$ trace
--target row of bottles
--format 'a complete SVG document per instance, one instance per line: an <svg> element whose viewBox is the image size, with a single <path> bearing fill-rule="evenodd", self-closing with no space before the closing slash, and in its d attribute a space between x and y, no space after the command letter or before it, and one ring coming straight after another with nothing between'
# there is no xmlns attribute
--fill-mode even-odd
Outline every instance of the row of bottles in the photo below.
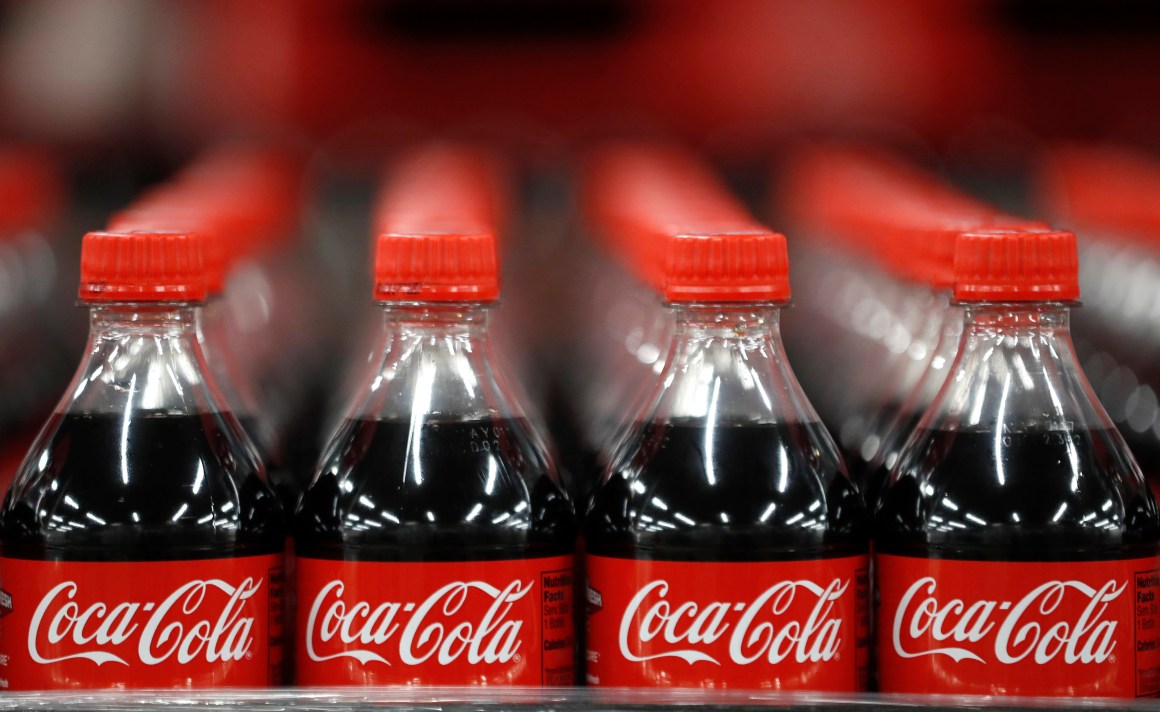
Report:
<svg viewBox="0 0 1160 712"><path fill-rule="evenodd" d="M665 267L654 287L674 313L675 333L650 405L632 412L646 424L628 441L609 440L604 477L589 505L585 543L602 561L588 567L590 584L605 572L598 541L609 527L621 535L615 555L633 560L617 578L644 568L642 578L627 585L630 615L619 620L615 674L591 664L609 649L599 643L597 613L589 615L589 668L618 682L633 674L622 660L641 661L651 684L690 684L683 661L730 660L708 685L744 679L747 645L768 645L794 661L825 659L822 618L782 619L749 636L745 627L764 622L745 605L747 583L770 560L784 573L764 580L784 583L795 559L812 549L792 526L809 529L835 549L813 548L831 566L840 563L843 526L866 516L874 549L876 687L882 691L1145 696L1156 694L1154 587L1157 582L1157 510L1139 469L1084 377L1070 341L1068 315L1079 294L1075 237L998 212L889 157L859 149L826 148L799 155L791 178L799 221L815 233L798 244L805 256L803 311L793 339L819 393L839 382L830 413L846 444L853 485L829 441L800 435L789 441L809 457L796 464L764 424L770 420L811 425L812 409L801 410L775 367L759 365L764 354L783 364L775 319L755 357L749 350L753 318L740 317L728 298L745 301L734 287L724 300L702 282L690 308L678 290L689 269L726 269L731 258L748 289L766 264L742 247L754 232L718 203L691 200L671 156L617 157L592 184L611 186L593 221L619 235L619 242L672 240L652 253ZM713 237L703 227L706 210L716 210L729 247L693 259L682 255L681 240ZM857 485L866 499L866 515L836 506L842 492ZM814 482L813 500L797 507L790 483ZM745 561L745 574L716 575L716 562ZM628 192L617 174L642 182L651 165L651 186ZM689 423L698 426L687 440L667 437ZM741 431L753 438L744 448L728 440ZM669 202L656 200L657 187L668 184ZM851 624L849 642L867 631ZM589 602L605 598L594 583ZM765 548L791 541L787 551ZM811 591L829 590L815 579Z"/></svg>
<svg viewBox="0 0 1160 712"><path fill-rule="evenodd" d="M582 169L581 198L593 240L572 279L605 287L573 305L580 337L572 388L587 465L567 487L541 418L494 347L489 317L500 299L501 220L512 213L502 171L486 155L436 145L397 162L374 210L374 337L349 366L345 402L307 485L279 473L281 455L256 361L301 339L272 332L263 345L231 323L230 292L264 234L279 231L286 201L244 199L269 187L254 156L209 157L83 238L80 293L92 319L85 359L8 490L0 516L0 678L9 689L413 684L663 686L800 690L1141 696L1155 694L1160 658L1152 601L1160 584L1160 514L1138 468L1080 371L1068 331L1069 308L1079 295L1075 235L995 212L884 156L832 149L799 157L795 218L806 232L799 299L810 320L794 338L810 377L844 382L825 402L849 455L844 457L791 369L780 321L790 299L791 240L762 226L693 156L656 146L614 145L590 153Z"/></svg>
<svg viewBox="0 0 1160 712"><path fill-rule="evenodd" d="M420 682L567 685L574 683L572 587L576 530L574 509L542 442L494 364L486 326L488 311L498 298L499 278L492 186L453 156L434 177L417 162L397 176L378 223L374 294L384 313L371 360L309 486L286 504L251 417L258 410L246 401L247 370L229 368L252 355L212 308L227 282L229 246L253 226L233 211L234 200L184 177L114 217L107 231L86 234L82 245L80 298L92 312L87 355L65 396L21 467L4 501L1 576L9 607L0 630L5 685L11 689L78 687L267 686L281 684L295 652L298 684ZM414 196L416 180L431 193L391 209L395 192ZM294 588L286 590L286 562L296 567ZM288 619L287 593L299 600ZM292 530L295 557L285 557Z"/></svg>

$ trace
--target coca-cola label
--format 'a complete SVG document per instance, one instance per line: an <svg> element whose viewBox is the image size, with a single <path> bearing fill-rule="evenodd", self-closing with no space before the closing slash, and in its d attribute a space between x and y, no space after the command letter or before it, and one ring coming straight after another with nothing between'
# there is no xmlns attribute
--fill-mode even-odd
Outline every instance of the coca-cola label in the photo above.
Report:
<svg viewBox="0 0 1160 712"><path fill-rule="evenodd" d="M222 559L148 562L65 562L0 558L0 585L11 598L11 612L0 621L0 689L25 690L80 688L134 688L270 686L281 681L282 559L281 554Z"/></svg>
<svg viewBox="0 0 1160 712"><path fill-rule="evenodd" d="M866 556L783 562L704 563L622 559L588 554L587 562L589 615L587 635L586 674L589 685L614 686L670 686L760 689L858 691L867 688L869 597Z"/></svg>
<svg viewBox="0 0 1160 712"><path fill-rule="evenodd" d="M442 563L336 561L302 557L297 558L297 600L296 683L305 686L361 684L377 685L396 684L449 685L498 684L565 686L574 684L573 556L514 560Z"/></svg>
<svg viewBox="0 0 1160 712"><path fill-rule="evenodd" d="M1132 697L1156 695L1160 690L1160 564L1157 558L1077 562L988 562L878 555L875 564L881 603L877 620L878 673L881 690L892 692Z"/></svg>

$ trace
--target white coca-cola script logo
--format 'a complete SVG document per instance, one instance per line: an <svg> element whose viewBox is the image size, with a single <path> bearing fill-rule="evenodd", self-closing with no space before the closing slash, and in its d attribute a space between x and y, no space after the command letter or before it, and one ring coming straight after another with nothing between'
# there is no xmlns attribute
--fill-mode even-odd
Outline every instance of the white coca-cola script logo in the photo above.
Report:
<svg viewBox="0 0 1160 712"><path fill-rule="evenodd" d="M1038 664L1044 664L1061 655L1066 663L1101 663L1109 660L1115 649L1116 621L1104 619L1107 608L1126 590L1127 584L1109 580L1098 589L1080 581L1048 581L1032 589L1017 601L978 600L971 603L955 598L941 603L936 596L936 579L927 576L914 582L901 598L893 619L892 633L895 652L904 659L932 655L946 655L957 662L968 659L986 663L980 655L961 644L976 644L993 635L993 641L983 646L993 648L993 658L1000 663L1013 664L1030 657ZM1069 594L1083 597L1084 607L1075 620L1057 620L1056 612ZM926 647L933 640L939 647Z"/></svg>
<svg viewBox="0 0 1160 712"><path fill-rule="evenodd" d="M137 658L143 664L153 666L174 658L183 665L200 657L210 663L242 660L251 651L254 618L243 615L246 604L262 586L262 580L249 577L236 586L219 579L194 580L181 585L160 602L89 603L82 606L78 601L79 585L72 581L62 582L48 592L35 609L28 632L27 645L30 657L37 663L48 664L75 659L88 659L99 665L114 663L129 665L128 661L108 648L122 645L136 635ZM76 650L57 656L39 649L41 645L59 646L63 643L75 646ZM218 591L226 599L220 603L210 602Z"/></svg>
<svg viewBox="0 0 1160 712"><path fill-rule="evenodd" d="M508 618L513 606L533 589L532 582L511 581L502 589L483 581L458 581L446 584L419 602L380 602L373 604L364 600L348 601L343 599L346 584L336 578L321 589L311 605L305 633L305 644L309 658L318 662L344 657L353 658L364 664L374 661L391 665L379 651L403 628L397 639L398 659L408 666L422 664L434 658L440 665L447 665L464 656L470 664L508 663L516 659L521 647L522 620ZM479 620L459 620L466 604L474 594L488 605ZM321 652L322 646L337 639L343 649L328 654ZM400 612L412 614L405 624L398 620Z"/></svg>
<svg viewBox="0 0 1160 712"><path fill-rule="evenodd" d="M623 656L630 661L643 661L664 658L680 658L691 664L700 661L722 664L719 660L702 650L728 634L728 654L733 663L744 666L762 659L773 665L791 657L798 663L825 662L836 659L842 642L842 619L832 617L835 604L848 589L849 583L836 578L824 586L809 580L783 581L771 586L748 602L715 601L703 604L692 601L674 602L667 599L670 588L668 581L656 580L644 586L633 596L622 617L619 632L619 647ZM786 620L787 612L803 596L809 605L808 614L798 619ZM648 654L635 654L633 648L648 650Z"/></svg>

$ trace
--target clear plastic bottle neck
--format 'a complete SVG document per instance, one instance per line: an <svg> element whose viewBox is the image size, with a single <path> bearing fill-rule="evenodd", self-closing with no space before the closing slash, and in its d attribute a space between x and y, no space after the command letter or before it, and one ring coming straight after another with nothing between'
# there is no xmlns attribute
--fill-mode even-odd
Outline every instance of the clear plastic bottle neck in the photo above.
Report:
<svg viewBox="0 0 1160 712"><path fill-rule="evenodd" d="M1021 431L1038 428L1071 430L1081 428L1109 428L1111 424L1080 369L1070 334L1068 304L1051 302L1005 303L963 303L964 329L960 347L949 377L920 427Z"/></svg>
<svg viewBox="0 0 1160 712"><path fill-rule="evenodd" d="M502 386L488 335L488 305L479 303L454 303L413 302L383 304L383 326L368 377L348 412L348 417L411 421L434 420L460 421L523 417L523 412Z"/></svg>
<svg viewBox="0 0 1160 712"><path fill-rule="evenodd" d="M222 410L223 405L210 380L197 329L197 311L194 304L117 303L91 306L90 327L85 359L58 410L95 413L103 412L124 413L143 411L171 414L189 414Z"/></svg>
<svg viewBox="0 0 1160 712"><path fill-rule="evenodd" d="M473 333L482 338L486 336L490 309L492 305L486 303L468 302L405 302L403 303L382 303L381 305L388 327L394 326L416 330L443 331L458 333Z"/></svg>
<svg viewBox="0 0 1160 712"><path fill-rule="evenodd" d="M978 303L960 303L968 335L993 335L999 332L1003 332L1008 335L1029 334L1033 332L1042 332L1046 335L1068 334L1070 326L1070 305L1057 302L980 302Z"/></svg>
<svg viewBox="0 0 1160 712"><path fill-rule="evenodd" d="M780 306L776 304L747 303L743 304L672 304L674 315L673 338L648 419L664 421L686 419L743 423L765 423L789 421L812 421L817 419L787 363L780 333Z"/></svg>

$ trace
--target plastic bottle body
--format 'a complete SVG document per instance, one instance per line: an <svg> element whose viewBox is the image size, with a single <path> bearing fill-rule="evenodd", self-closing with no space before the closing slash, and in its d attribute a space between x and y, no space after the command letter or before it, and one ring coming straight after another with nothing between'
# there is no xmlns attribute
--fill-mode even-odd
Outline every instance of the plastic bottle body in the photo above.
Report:
<svg viewBox="0 0 1160 712"><path fill-rule="evenodd" d="M1139 631L1134 602L1156 567L1160 526L1155 503L1123 441L1096 400L1077 363L1069 332L1067 306L1056 302L966 304L966 331L949 378L910 438L880 498L875 521L875 551L881 600L878 647L880 680L883 691L1136 696L1148 692L1139 688L1137 673L1152 667L1147 657L1130 653ZM962 601L962 609L946 608L945 621L936 626L926 622L954 599ZM976 631L969 639L950 639L954 627ZM968 661L989 662L984 675ZM1123 651L1114 661L1110 650L1118 646Z"/></svg>
<svg viewBox="0 0 1160 712"><path fill-rule="evenodd" d="M650 404L632 426L622 456L610 467L587 512L585 528L589 575L588 683L595 685L753 687L856 690L865 687L867 601L867 521L858 491L849 480L832 440L818 421L786 363L777 329L778 309L765 305L678 305L675 334ZM798 643L822 650L809 664L744 634L752 625L795 626L819 610L826 612ZM780 591L795 601L776 622L767 621L763 601ZM692 610L696 631L657 618L661 610ZM698 635L710 619L729 635ZM655 637L652 625L672 625L670 635Z"/></svg>
<svg viewBox="0 0 1160 712"><path fill-rule="evenodd" d="M222 409L208 374L196 331L194 310L188 306L135 304L94 306L86 357L66 395L42 431L7 493L2 514L3 552L0 571L14 604L0 637L10 661L8 684L17 689L52 687L270 685L280 681L282 556L285 535L279 506L233 415ZM64 595L87 616L72 623L70 635L51 635L47 625L66 608ZM181 635L183 650L151 635L170 623ZM119 625L124 636L95 635L96 627ZM95 664L107 658L121 665Z"/></svg>
<svg viewBox="0 0 1160 712"><path fill-rule="evenodd" d="M376 362L326 448L318 472L302 497L295 523L299 603L298 680L300 684L354 684L365 679L379 683L568 685L574 678L571 601L576 530L571 500L518 404L511 400L496 372L486 333L486 308L472 304L415 304L388 306ZM363 600L372 608L400 606L398 633L367 637L337 635L324 621ZM454 638L434 634L432 626L465 626L473 641L466 651Z"/></svg>

